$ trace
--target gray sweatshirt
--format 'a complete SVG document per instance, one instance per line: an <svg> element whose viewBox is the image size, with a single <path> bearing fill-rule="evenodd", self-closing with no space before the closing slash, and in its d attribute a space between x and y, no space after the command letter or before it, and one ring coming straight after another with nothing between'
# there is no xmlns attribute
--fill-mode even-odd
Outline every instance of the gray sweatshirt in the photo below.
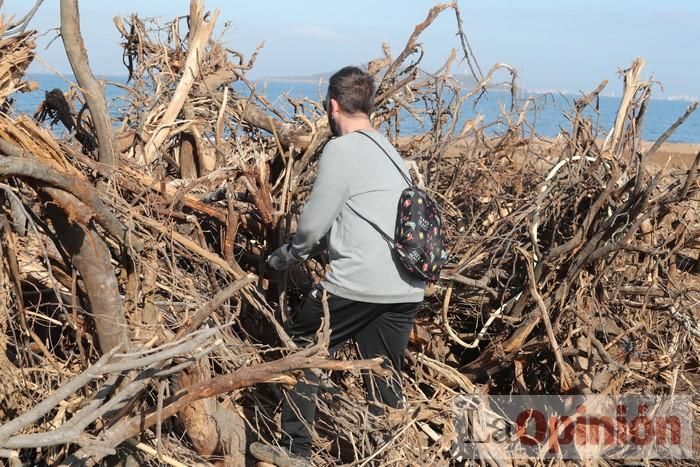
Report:
<svg viewBox="0 0 700 467"><path fill-rule="evenodd" d="M366 221L358 216L351 207L378 226L393 239L400 195L408 184L384 153L364 135L354 132L334 139L327 143L320 158L316 180L299 220L297 231L289 253L300 259L306 259L326 236L331 268L320 284L329 292L343 298L372 303L388 303L419 302L423 299L425 283L408 274L395 256L389 243ZM388 140L376 130L364 131L378 142L410 177L406 165Z"/></svg>

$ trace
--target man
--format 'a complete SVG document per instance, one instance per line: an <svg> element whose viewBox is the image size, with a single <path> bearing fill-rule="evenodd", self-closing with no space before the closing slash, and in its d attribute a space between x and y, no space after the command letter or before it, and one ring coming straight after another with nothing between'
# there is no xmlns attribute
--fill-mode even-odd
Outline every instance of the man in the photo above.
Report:
<svg viewBox="0 0 700 467"><path fill-rule="evenodd" d="M399 155L386 138L372 127L369 117L372 112L375 90L372 77L358 67L345 67L330 77L327 97L324 103L334 138L327 143L320 158L316 180L299 220L297 231L291 243L276 250L268 259L269 266L277 270L284 270L307 259L325 240L330 258L330 270L318 286L311 291L292 320L288 331L297 345L309 345L319 327L323 313L322 294L326 290L330 317L330 353L352 338L356 342L362 358L384 357L396 377L387 379L363 375L374 416L383 414L382 403L396 408L402 401L400 378L401 364L417 309L424 296L425 283L409 275L396 258L389 243L367 220L371 221L392 237L395 228L398 200L407 183L389 157L410 177L409 171ZM260 443L251 444L251 453L262 460L280 465L306 465L311 453L311 428L315 414L316 376L308 370L305 380L300 381L285 399L282 411L283 444L291 453L285 453Z"/></svg>

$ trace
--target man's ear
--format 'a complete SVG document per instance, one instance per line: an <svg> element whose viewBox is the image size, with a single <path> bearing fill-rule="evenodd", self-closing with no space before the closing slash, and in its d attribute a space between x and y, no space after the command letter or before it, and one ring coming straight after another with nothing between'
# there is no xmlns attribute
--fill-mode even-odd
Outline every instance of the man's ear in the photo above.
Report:
<svg viewBox="0 0 700 467"><path fill-rule="evenodd" d="M336 99L332 98L330 100L330 109L332 112L336 112L340 111L340 107L338 102Z"/></svg>

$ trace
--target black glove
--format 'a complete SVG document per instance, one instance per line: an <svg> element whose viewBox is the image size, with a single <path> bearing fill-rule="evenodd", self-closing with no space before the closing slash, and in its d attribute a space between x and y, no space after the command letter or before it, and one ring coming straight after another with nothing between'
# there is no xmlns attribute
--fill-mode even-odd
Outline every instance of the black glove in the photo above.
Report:
<svg viewBox="0 0 700 467"><path fill-rule="evenodd" d="M301 263L303 259L292 252L291 244L285 244L274 251L267 259L267 264L272 268L278 271L283 271L294 265Z"/></svg>

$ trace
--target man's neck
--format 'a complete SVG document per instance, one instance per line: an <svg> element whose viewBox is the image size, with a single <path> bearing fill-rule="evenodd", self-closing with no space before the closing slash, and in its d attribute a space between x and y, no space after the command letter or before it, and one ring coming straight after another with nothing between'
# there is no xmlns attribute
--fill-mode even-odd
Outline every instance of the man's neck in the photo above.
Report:
<svg viewBox="0 0 700 467"><path fill-rule="evenodd" d="M340 132L341 136L360 130L374 130L369 120L366 116L353 116L345 118L341 125Z"/></svg>

